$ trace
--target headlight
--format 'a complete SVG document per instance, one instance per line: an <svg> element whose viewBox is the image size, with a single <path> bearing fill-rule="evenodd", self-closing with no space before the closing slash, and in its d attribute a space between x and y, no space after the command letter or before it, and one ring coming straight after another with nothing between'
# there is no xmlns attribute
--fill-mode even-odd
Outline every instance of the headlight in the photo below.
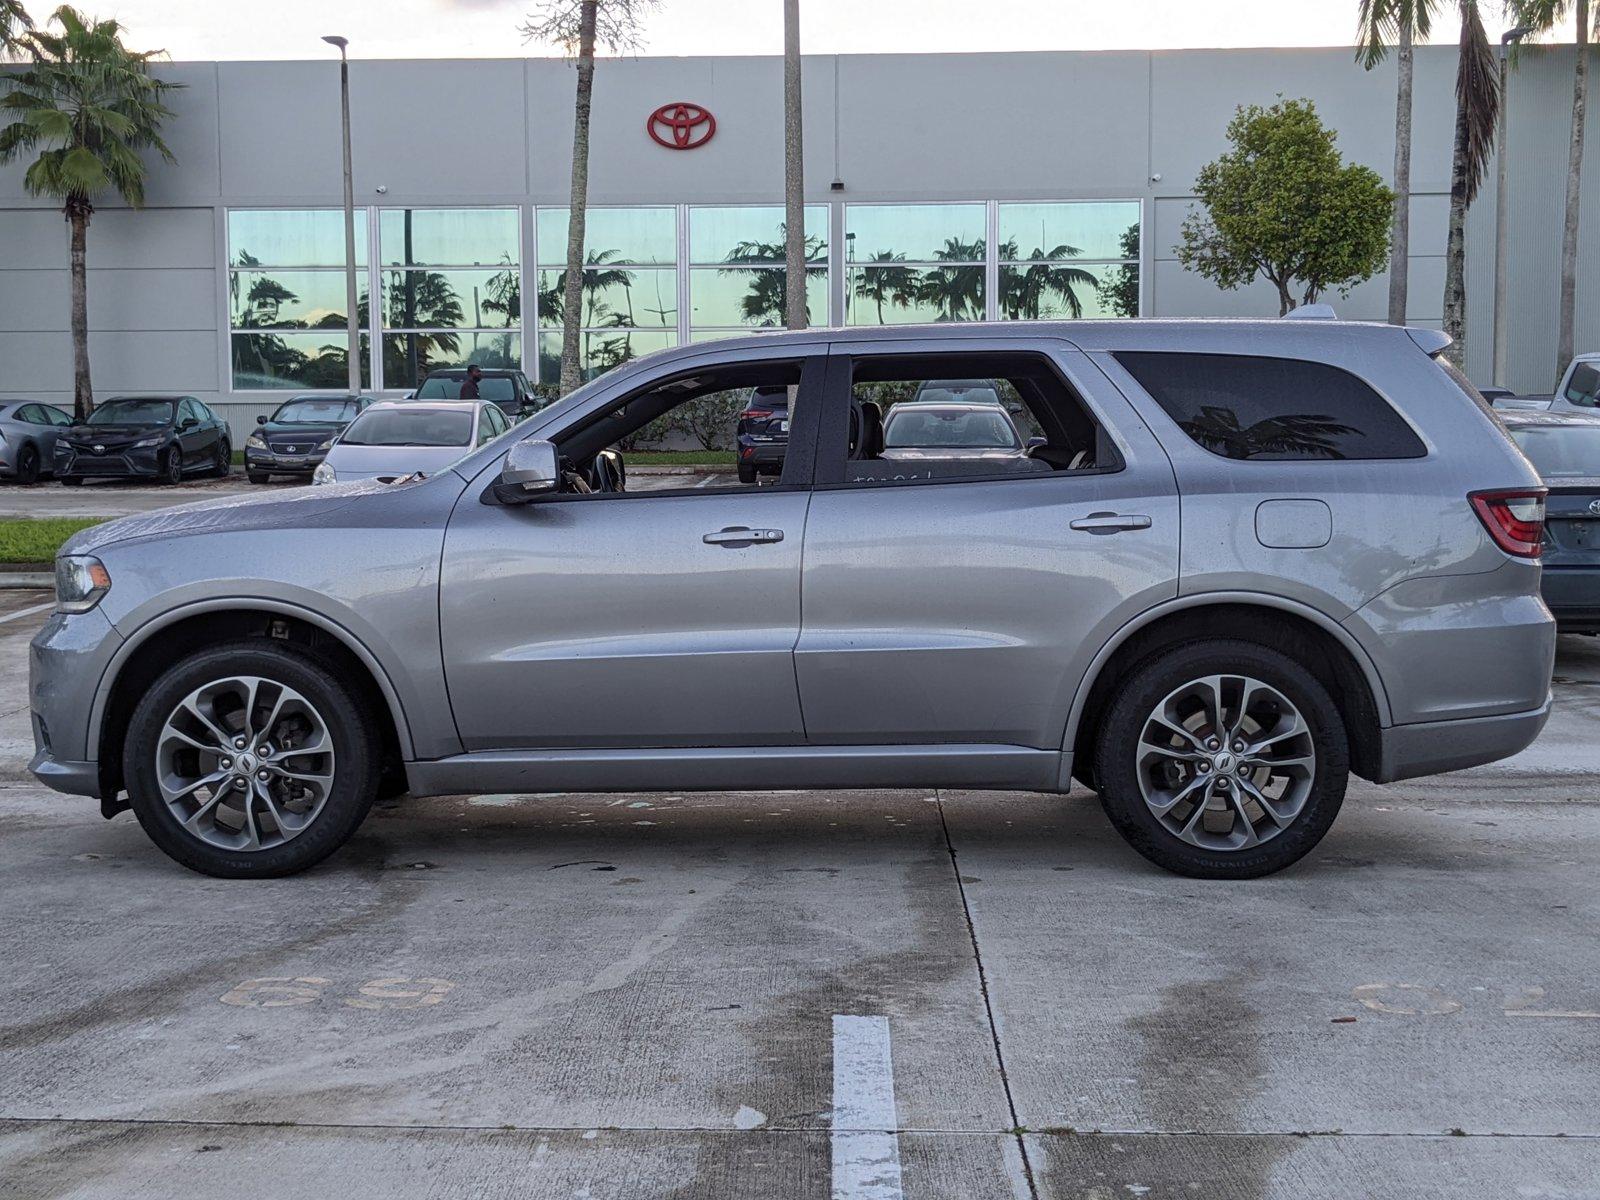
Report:
<svg viewBox="0 0 1600 1200"><path fill-rule="evenodd" d="M259 433L252 433L246 440L246 447L262 450L269 449L265 440Z"/></svg>
<svg viewBox="0 0 1600 1200"><path fill-rule="evenodd" d="M165 440L164 436L153 436L136 441L130 448L135 449L156 447L161 445Z"/></svg>
<svg viewBox="0 0 1600 1200"><path fill-rule="evenodd" d="M336 471L329 463L323 462L317 466L313 473L312 480L313 484L330 484L337 481Z"/></svg>
<svg viewBox="0 0 1600 1200"><path fill-rule="evenodd" d="M92 609L108 591L111 585L110 575L99 559L89 555L59 556L55 563L57 610L68 613L81 613Z"/></svg>
<svg viewBox="0 0 1600 1200"><path fill-rule="evenodd" d="M316 452L325 452L331 450L337 439L337 434L325 440L316 447Z"/></svg>

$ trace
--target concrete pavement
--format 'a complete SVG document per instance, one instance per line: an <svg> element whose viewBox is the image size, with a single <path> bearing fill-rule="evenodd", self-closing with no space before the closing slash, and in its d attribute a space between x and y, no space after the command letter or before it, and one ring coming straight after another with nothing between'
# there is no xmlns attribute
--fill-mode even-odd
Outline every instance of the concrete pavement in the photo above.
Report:
<svg viewBox="0 0 1600 1200"><path fill-rule="evenodd" d="M591 1197L1109 1197L1594 1196L1600 1193L1600 988L1599 791L1586 757L1596 743L1600 658L1591 639L1564 639L1552 731L1514 765L1380 788L1359 782L1324 845L1291 872L1247 884L1203 884L1159 873L1123 846L1090 798L910 792L455 797L380 805L346 851L306 876L251 885L210 880L173 866L125 814L105 823L90 802L52 795L24 780L23 646L43 614L4 618L40 601L14 592L0 599L0 986L0 1196L377 1195ZM837 1016L868 1018L868 1047L842 1037Z"/></svg>

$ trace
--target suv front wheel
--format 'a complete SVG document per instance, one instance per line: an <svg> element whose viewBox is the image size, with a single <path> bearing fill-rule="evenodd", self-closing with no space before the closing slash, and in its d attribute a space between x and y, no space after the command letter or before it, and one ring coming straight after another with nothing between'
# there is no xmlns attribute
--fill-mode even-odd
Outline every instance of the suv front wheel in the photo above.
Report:
<svg viewBox="0 0 1600 1200"><path fill-rule="evenodd" d="M209 875L236 878L283 876L303 869L332 854L351 836L372 805L378 785L379 739L368 708L340 681L296 648L257 639L199 651L171 667L146 693L133 715L124 746L123 769L134 814L153 841L177 862Z"/></svg>
<svg viewBox="0 0 1600 1200"><path fill-rule="evenodd" d="M1187 643L1154 654L1134 667L1101 725L1095 752L1102 804L1114 825L1140 854L1173 872L1201 878L1240 879L1267 875L1292 864L1319 843L1339 811L1348 781L1348 740L1340 714L1326 690L1311 672L1281 653L1248 641L1218 640Z"/></svg>

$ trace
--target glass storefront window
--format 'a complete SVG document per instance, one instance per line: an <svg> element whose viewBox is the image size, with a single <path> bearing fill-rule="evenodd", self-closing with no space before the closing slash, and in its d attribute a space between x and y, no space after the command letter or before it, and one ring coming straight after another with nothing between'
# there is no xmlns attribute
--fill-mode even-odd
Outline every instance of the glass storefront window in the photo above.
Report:
<svg viewBox="0 0 1600 1200"><path fill-rule="evenodd" d="M696 207L689 210L689 251L691 264L700 265L732 263L744 265L763 263L782 265L785 260L785 209L781 206L740 206L736 207ZM808 205L805 212L807 262L825 262L827 257L828 210L826 205Z"/></svg>
<svg viewBox="0 0 1600 1200"><path fill-rule="evenodd" d="M676 211L671 207L644 208L588 208L585 217L586 260L595 260L602 264L671 265L676 262ZM538 261L540 266L561 268L566 260L569 209L564 208L541 208L537 214Z"/></svg>
<svg viewBox="0 0 1600 1200"><path fill-rule="evenodd" d="M580 366L584 380L592 379L634 358L676 345L676 333L672 331L616 329L588 329L580 332ZM543 382L559 381L563 335L559 332L542 332L539 336L539 375Z"/></svg>
<svg viewBox="0 0 1600 1200"><path fill-rule="evenodd" d="M1066 319L1138 316L1140 303L1139 271L1141 207L1137 201L1076 201L1055 203L1004 203L997 205L997 253L1001 262L999 306L1001 319Z"/></svg>
<svg viewBox="0 0 1600 1200"><path fill-rule="evenodd" d="M782 328L785 322L786 270L781 267L695 267L690 276L691 323L695 330L713 327L733 328L743 326L761 328ZM826 324L828 311L827 272L825 267L807 268L807 307L809 324Z"/></svg>
<svg viewBox="0 0 1600 1200"><path fill-rule="evenodd" d="M980 263L919 268L900 265L858 266L846 273L846 323L854 325L894 324L983 320L986 310L985 267Z"/></svg>
<svg viewBox="0 0 1600 1200"><path fill-rule="evenodd" d="M981 203L902 205L854 204L845 206L846 264L862 263L875 260L915 263L957 262L984 262L986 255L986 206Z"/></svg>
<svg viewBox="0 0 1600 1200"><path fill-rule="evenodd" d="M386 333L383 338L385 388L415 388L431 370L447 367L460 367L475 363L485 368L521 369L522 337L516 332L475 330L471 331L423 331Z"/></svg>
<svg viewBox="0 0 1600 1200"><path fill-rule="evenodd" d="M1068 257L1092 260L1137 259L1141 205L1136 201L1089 202L1077 201L1058 203L1002 203L997 206L998 255L1002 262Z"/></svg>
<svg viewBox="0 0 1600 1200"><path fill-rule="evenodd" d="M384 265L485 266L516 262L520 239L519 216L515 209L383 209L379 217L380 260Z"/></svg>
<svg viewBox="0 0 1600 1200"><path fill-rule="evenodd" d="M385 300L383 318L386 329L488 329L521 328L520 273L516 267L509 266L497 271L407 269L385 270L382 277Z"/></svg>
<svg viewBox="0 0 1600 1200"><path fill-rule="evenodd" d="M582 324L586 327L660 328L675 329L677 322L677 272L671 269L632 269L609 267L584 271ZM538 274L539 324L546 328L560 328L562 324L565 272L547 267Z"/></svg>
<svg viewBox="0 0 1600 1200"><path fill-rule="evenodd" d="M346 278L343 270L288 270L254 271L234 270L229 275L230 319L234 329L274 328L279 329L329 328L342 330L346 328ZM364 319L367 296L365 274L358 277L359 310Z"/></svg>
<svg viewBox="0 0 1600 1200"><path fill-rule="evenodd" d="M345 264L345 238L344 213L341 209L274 210L230 210L228 214L229 266L308 267L323 266L343 268ZM366 264L366 211L358 210L356 214L356 259L358 267Z"/></svg>
<svg viewBox="0 0 1600 1200"><path fill-rule="evenodd" d="M1002 319L1052 320L1085 319L1137 316L1139 303L1138 264L1080 266L1070 261L1052 261L1028 264L1004 265L1000 268L1000 315Z"/></svg>
<svg viewBox="0 0 1600 1200"><path fill-rule="evenodd" d="M326 389L344 391L348 386L346 335L343 327L336 330L306 333L233 333L231 337L231 356L233 387L240 390L281 389ZM368 337L361 337L362 386L370 386Z"/></svg>

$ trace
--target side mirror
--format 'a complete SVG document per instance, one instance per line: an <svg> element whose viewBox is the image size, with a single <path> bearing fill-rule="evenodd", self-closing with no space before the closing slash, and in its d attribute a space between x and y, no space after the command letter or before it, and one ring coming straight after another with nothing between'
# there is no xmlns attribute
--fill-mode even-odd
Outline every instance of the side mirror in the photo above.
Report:
<svg viewBox="0 0 1600 1200"><path fill-rule="evenodd" d="M559 456L555 446L549 441L529 439L514 443L508 451L499 476L492 488L496 497L503 504L524 504L540 495L554 492L560 485Z"/></svg>
<svg viewBox="0 0 1600 1200"><path fill-rule="evenodd" d="M264 425L268 422L268 418L265 414L257 415L256 424L260 425Z"/></svg>
<svg viewBox="0 0 1600 1200"><path fill-rule="evenodd" d="M195 417L186 417L179 424L179 429L192 429L198 427L200 423Z"/></svg>
<svg viewBox="0 0 1600 1200"><path fill-rule="evenodd" d="M1009 401L1004 406L1008 413L1014 416L1021 415L1024 411L1024 407L1021 403L1014 401Z"/></svg>
<svg viewBox="0 0 1600 1200"><path fill-rule="evenodd" d="M1048 444L1047 439L1043 437L1030 437L1026 443L1026 448L1030 450L1037 447L1043 446Z"/></svg>

